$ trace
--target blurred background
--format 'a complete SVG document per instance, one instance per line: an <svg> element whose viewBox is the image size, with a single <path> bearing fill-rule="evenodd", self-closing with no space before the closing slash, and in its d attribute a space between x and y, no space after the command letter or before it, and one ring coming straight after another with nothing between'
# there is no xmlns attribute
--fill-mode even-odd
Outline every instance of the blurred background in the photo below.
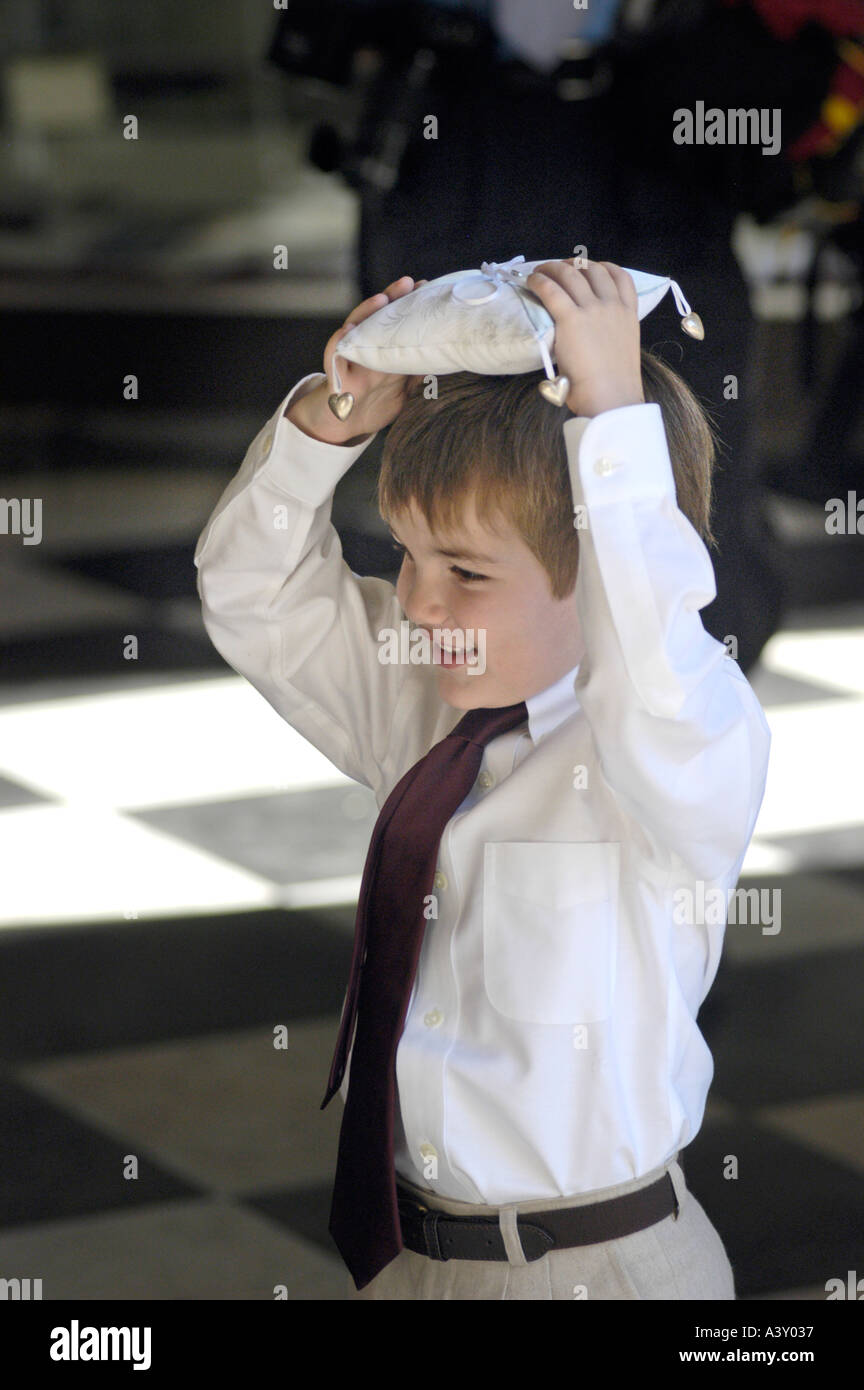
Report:
<svg viewBox="0 0 864 1390"><path fill-rule="evenodd" d="M326 1228L341 1106L320 1110L350 960L354 907L375 810L373 796L332 769L214 651L202 626L192 556L198 534L250 443L358 300L402 274L428 278L488 261L588 255L675 278L706 326L703 344L682 335L670 296L643 324L643 340L690 381L713 416L722 444L715 495L717 597L702 618L748 673L774 734L768 787L740 886L781 891L782 930L729 924L722 967L699 1020L716 1062L705 1122L684 1156L688 1181L724 1238L742 1299L824 1299L826 1281L864 1268L864 565L864 238L864 4L854 0L592 0L589 7L490 0L462 4L213 0L209 6L5 0L0 39L0 310L2 317L0 631L0 1278L42 1278L44 1299L267 1299L283 1284L291 1299L341 1299L346 1277ZM354 572L396 577L373 500L380 437L338 487L333 517ZM674 112L758 109L759 141L676 144ZM738 1180L723 1179L727 1155L738 1157Z"/></svg>

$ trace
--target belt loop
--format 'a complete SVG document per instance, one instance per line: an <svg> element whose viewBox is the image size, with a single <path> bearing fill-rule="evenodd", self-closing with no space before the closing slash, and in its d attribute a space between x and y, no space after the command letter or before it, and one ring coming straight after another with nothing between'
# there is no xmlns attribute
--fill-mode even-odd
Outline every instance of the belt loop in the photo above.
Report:
<svg viewBox="0 0 864 1390"><path fill-rule="evenodd" d="M518 1213L516 1205L507 1205L499 1208L499 1224L508 1260L511 1265L522 1267L528 1264L522 1245L518 1229Z"/></svg>
<svg viewBox="0 0 864 1390"><path fill-rule="evenodd" d="M423 1219L423 1234L428 1256L434 1259L441 1260L445 1258L441 1250L438 1235L438 1224L440 1212L436 1210L424 1212Z"/></svg>

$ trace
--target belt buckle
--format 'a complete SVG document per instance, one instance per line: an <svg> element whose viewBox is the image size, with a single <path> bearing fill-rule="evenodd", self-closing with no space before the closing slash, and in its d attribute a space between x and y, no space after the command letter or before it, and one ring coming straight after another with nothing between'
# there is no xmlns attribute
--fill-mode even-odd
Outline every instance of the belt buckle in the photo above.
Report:
<svg viewBox="0 0 864 1390"><path fill-rule="evenodd" d="M412 1193L405 1189L402 1185L397 1183L396 1187L397 1199L397 1204L401 1203L408 1206L416 1208L424 1212L431 1209Z"/></svg>

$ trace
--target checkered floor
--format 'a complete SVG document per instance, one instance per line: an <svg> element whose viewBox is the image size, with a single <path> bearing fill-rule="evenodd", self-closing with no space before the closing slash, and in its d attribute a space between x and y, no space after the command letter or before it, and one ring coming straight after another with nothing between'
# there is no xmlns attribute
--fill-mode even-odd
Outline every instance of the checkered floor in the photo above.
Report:
<svg viewBox="0 0 864 1390"><path fill-rule="evenodd" d="M347 1278L326 1229L341 1106L320 1110L350 956L353 909L375 810L371 794L343 779L220 660L203 632L194 588L193 541L232 469L217 471L61 472L38 479L46 510L64 520L32 550L5 536L0 568L0 822L3 894L0 906L0 1153L0 1276L42 1278L44 1299L268 1299L284 1284L291 1299L341 1299ZM717 1070L703 1129L684 1155L688 1181L723 1235L742 1298L824 1299L826 1279L864 1270L864 778L864 602L791 613L751 676L775 736L770 781L741 886L781 890L782 930L730 924L723 963L701 1017ZM722 1176L731 1154L738 1159L738 1179Z"/></svg>

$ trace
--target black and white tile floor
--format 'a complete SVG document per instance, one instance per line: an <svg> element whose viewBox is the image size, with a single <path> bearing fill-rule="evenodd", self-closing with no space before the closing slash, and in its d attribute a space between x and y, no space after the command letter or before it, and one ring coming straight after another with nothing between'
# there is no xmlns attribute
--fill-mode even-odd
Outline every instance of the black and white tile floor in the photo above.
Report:
<svg viewBox="0 0 864 1390"><path fill-rule="evenodd" d="M200 621L192 562L193 542L228 475L152 468L147 472L43 471L38 486L55 523L37 548L5 536L0 557L0 883L0 1153L0 1277L42 1278L44 1299L269 1299L282 1283L291 1299L341 1299L347 1279L326 1228L341 1106L320 1110L349 962L354 902L375 812L372 794L345 781L213 652ZM742 1299L825 1299L825 1281L864 1268L864 602L791 613L750 678L766 709L774 740L770 780L741 886L781 890L782 930L729 924L722 966L701 1018L717 1067L705 1122L685 1155L687 1178L725 1239ZM723 1179L727 1155L738 1157L738 1179ZM138 638L137 661L123 656L129 634Z"/></svg>

